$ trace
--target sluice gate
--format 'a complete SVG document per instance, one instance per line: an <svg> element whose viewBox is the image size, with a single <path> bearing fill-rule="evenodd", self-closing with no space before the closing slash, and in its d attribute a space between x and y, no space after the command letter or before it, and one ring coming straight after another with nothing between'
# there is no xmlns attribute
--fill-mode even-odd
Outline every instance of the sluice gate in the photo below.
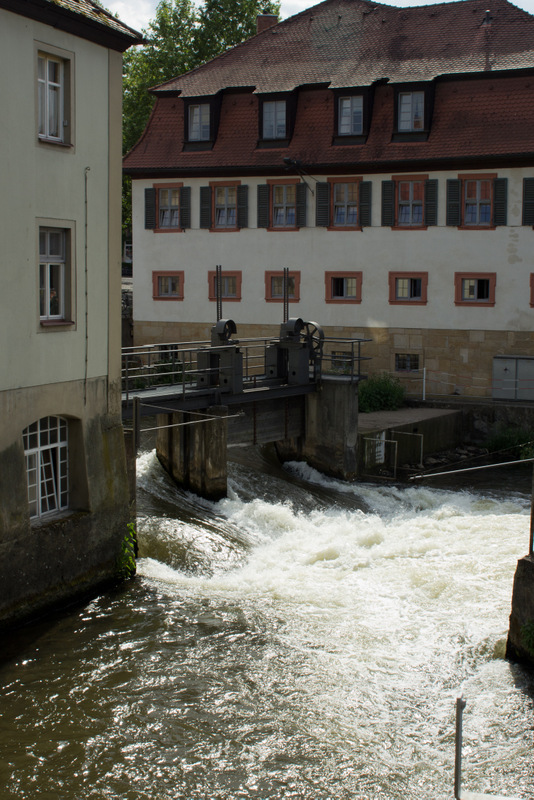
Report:
<svg viewBox="0 0 534 800"><path fill-rule="evenodd" d="M123 420L132 419L134 432L139 430L141 416L157 416L157 456L177 483L205 497L218 499L226 495L227 473L227 447L275 442L282 457L303 459L324 473L347 479L356 477L357 420L358 416L357 386L362 377L362 339L325 338L322 329L315 323L293 318L281 323L279 339L240 340L233 338L237 331L234 321L220 319L212 329L210 342L150 345L142 348L126 348L123 352Z"/></svg>

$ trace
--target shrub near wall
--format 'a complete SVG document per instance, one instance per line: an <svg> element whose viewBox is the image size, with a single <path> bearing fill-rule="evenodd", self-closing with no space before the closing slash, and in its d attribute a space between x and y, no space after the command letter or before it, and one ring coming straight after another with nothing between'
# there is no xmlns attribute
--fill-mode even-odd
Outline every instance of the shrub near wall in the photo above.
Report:
<svg viewBox="0 0 534 800"><path fill-rule="evenodd" d="M359 411L366 413L383 410L393 410L404 406L405 390L398 380L386 374L370 377L358 385L358 391Z"/></svg>

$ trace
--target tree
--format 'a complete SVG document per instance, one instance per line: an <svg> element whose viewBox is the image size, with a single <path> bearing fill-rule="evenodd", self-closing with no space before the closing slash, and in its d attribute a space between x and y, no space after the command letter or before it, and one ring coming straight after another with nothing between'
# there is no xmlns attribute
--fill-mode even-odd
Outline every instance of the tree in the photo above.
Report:
<svg viewBox="0 0 534 800"><path fill-rule="evenodd" d="M154 103L154 96L148 92L149 88L161 84L190 70L252 36L256 30L256 16L261 13L279 14L280 3L272 0L206 0L199 10L191 0L161 0L157 7L155 19L149 23L148 31L142 31L147 43L139 48L132 48L125 53L123 63L123 153L128 152L140 138L147 123ZM131 180L127 176L123 180L123 232L131 231Z"/></svg>

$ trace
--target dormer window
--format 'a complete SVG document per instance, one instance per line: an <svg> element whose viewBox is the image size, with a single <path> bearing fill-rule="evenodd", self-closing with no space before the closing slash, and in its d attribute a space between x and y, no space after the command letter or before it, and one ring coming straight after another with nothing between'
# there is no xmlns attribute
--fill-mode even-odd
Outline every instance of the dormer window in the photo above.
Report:
<svg viewBox="0 0 534 800"><path fill-rule="evenodd" d="M394 111L395 117L393 137L393 141L426 141L429 135L431 123L434 89L434 82L407 84L395 87L394 102Z"/></svg>
<svg viewBox="0 0 534 800"><path fill-rule="evenodd" d="M191 104L189 107L189 141L210 141L210 106L207 102L200 104Z"/></svg>
<svg viewBox="0 0 534 800"><path fill-rule="evenodd" d="M424 91L417 91L415 92L400 92L398 96L398 128L399 132L415 132L424 130Z"/></svg>
<svg viewBox="0 0 534 800"><path fill-rule="evenodd" d="M292 136L296 110L297 97L296 93L278 93L260 97L258 109L258 148L279 148L287 146Z"/></svg>
<svg viewBox="0 0 534 800"><path fill-rule="evenodd" d="M263 101L263 139L285 139L287 130L286 109L286 100Z"/></svg>
<svg viewBox="0 0 534 800"><path fill-rule="evenodd" d="M362 135L363 131L363 95L351 95L349 96L343 96L338 98L338 136Z"/></svg>

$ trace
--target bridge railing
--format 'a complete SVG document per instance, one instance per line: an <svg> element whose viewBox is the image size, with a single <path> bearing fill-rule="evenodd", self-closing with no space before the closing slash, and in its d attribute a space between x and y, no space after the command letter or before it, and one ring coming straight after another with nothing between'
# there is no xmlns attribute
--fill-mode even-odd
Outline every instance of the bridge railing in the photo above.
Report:
<svg viewBox="0 0 534 800"><path fill-rule="evenodd" d="M211 364L210 354L220 357L235 345L230 341L227 346L215 347L209 341L173 342L151 344L135 347L122 348L122 390L128 400L129 396L139 391L168 386L180 387L182 393L198 387L199 383L206 385L216 385L217 375L221 369L220 363ZM343 375L354 381L362 378L361 366L366 357L362 356L361 347L369 339L352 339L330 337L312 342L309 352L309 379L319 380L323 374ZM281 340L266 337L260 338L239 339L235 344L242 358L242 375L243 389L268 380L267 351Z"/></svg>

